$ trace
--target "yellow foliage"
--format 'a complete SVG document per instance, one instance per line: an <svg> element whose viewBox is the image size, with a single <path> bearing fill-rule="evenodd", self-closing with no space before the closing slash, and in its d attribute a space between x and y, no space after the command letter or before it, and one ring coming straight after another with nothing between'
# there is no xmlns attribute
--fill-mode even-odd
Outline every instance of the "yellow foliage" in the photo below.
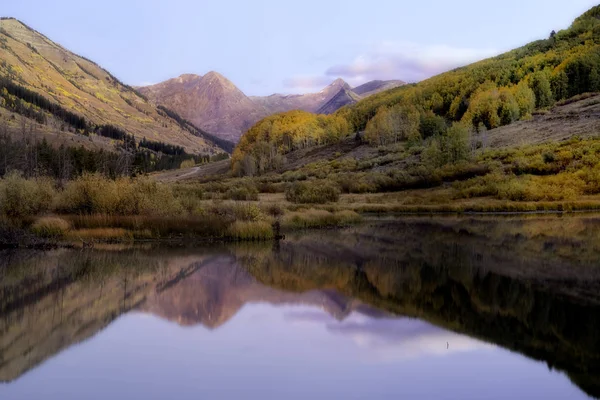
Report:
<svg viewBox="0 0 600 400"><path fill-rule="evenodd" d="M317 115L302 111L292 111L268 117L260 121L246 132L242 137L232 156L232 164L234 171L244 175L252 175L276 168L283 162L281 156L290 151L310 146L336 142L348 135L349 131L348 123L343 117L335 116Z"/></svg>

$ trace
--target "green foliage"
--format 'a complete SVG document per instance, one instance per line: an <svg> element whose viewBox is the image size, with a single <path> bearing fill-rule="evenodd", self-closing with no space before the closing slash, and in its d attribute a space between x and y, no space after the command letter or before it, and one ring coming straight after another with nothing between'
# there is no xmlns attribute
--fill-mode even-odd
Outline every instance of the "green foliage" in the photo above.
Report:
<svg viewBox="0 0 600 400"><path fill-rule="evenodd" d="M373 118L369 122L366 127L365 134L365 139L370 143L374 145L386 145L399 142L399 141L415 139L419 137L420 114L414 106L406 106L398 105L390 108L381 108Z"/></svg>
<svg viewBox="0 0 600 400"><path fill-rule="evenodd" d="M240 201L254 201L258 200L258 190L255 184L251 182L246 180L238 183L233 187L231 188L225 193L223 198L228 199Z"/></svg>
<svg viewBox="0 0 600 400"><path fill-rule="evenodd" d="M534 92L524 80L517 85L512 88L513 95L518 107L518 113L519 117L523 119L531 116L535 108L536 104L536 98Z"/></svg>
<svg viewBox="0 0 600 400"><path fill-rule="evenodd" d="M534 93L536 98L536 108L543 108L551 106L553 104L554 98L551 88L550 81L548 77L548 73L545 71L538 71L531 76L530 86Z"/></svg>
<svg viewBox="0 0 600 400"><path fill-rule="evenodd" d="M471 155L471 148L470 129L467 124L460 123L456 123L443 135L430 139L428 144L422 155L422 162L432 168L437 168L449 164L457 163L461 161L469 160Z"/></svg>
<svg viewBox="0 0 600 400"><path fill-rule="evenodd" d="M446 122L444 118L432 112L427 112L429 113L422 114L420 118L420 125L419 130L422 138L426 139L431 137L443 135L447 130L447 126Z"/></svg>
<svg viewBox="0 0 600 400"><path fill-rule="evenodd" d="M339 201L340 191L339 187L330 181L324 181L317 180L313 181L309 181L297 182L290 184L286 191L286 198L289 202L304 204L322 204L330 202L335 202Z"/></svg>

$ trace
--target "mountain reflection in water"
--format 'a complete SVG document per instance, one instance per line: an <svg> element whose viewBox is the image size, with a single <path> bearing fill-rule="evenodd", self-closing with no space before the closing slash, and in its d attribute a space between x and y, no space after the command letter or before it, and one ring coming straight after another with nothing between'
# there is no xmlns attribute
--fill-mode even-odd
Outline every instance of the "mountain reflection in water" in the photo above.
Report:
<svg viewBox="0 0 600 400"><path fill-rule="evenodd" d="M138 334L132 341L165 340L155 336L165 328L140 317L149 314L182 327L204 326L206 333L227 338L235 326L237 335L228 342L260 349L264 357L288 354L286 363L305 357L325 364L336 357L347 361L347 367L357 364L406 362L417 370L422 357L446 359L464 354L498 354L497 346L538 361L566 375L580 391L600 398L598 379L600 371L600 272L595 268L600 252L600 220L594 216L548 217L527 218L480 218L406 219L399 221L380 221L342 230L298 235L276 244L235 245L196 249L169 249L159 248L72 250L1 252L0 257L0 382L0 399L5 391L16 398L27 398L20 382L29 377L28 371L50 369L53 363L43 363L74 345L86 341L81 352L125 324L129 333L119 329L119 340ZM327 352L339 345L340 351L324 361L314 354L327 341ZM297 334L297 355L276 347ZM230 361L242 365L245 346ZM384 370L390 380L399 380L392 370ZM535 389L535 381L523 382L524 388ZM163 342L153 342L153 349L162 349ZM162 352L174 351L172 342ZM456 377L457 370L448 370L447 375ZM563 379L553 372L548 379ZM215 346L215 354L225 349ZM521 394L540 394L525 390Z"/></svg>

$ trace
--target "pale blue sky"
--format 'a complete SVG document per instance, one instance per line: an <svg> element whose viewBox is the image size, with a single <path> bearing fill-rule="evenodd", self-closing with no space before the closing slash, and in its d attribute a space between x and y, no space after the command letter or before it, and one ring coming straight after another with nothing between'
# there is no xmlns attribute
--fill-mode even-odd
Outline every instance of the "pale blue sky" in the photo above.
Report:
<svg viewBox="0 0 600 400"><path fill-rule="evenodd" d="M356 85L371 79L398 79L416 81L447 69L519 46L532 40L547 37L551 31L568 27L574 18L598 3L590 0L506 0L495 2L476 0L423 0L419 1L381 0L304 0L300 1L268 0L239 1L227 0L200 1L186 0L106 0L91 3L80 0L3 0L0 15L16 17L71 50L97 62L129 85L155 83L185 73L203 74L211 70L219 71L249 95L263 95L275 92L293 93L319 89L339 76Z"/></svg>

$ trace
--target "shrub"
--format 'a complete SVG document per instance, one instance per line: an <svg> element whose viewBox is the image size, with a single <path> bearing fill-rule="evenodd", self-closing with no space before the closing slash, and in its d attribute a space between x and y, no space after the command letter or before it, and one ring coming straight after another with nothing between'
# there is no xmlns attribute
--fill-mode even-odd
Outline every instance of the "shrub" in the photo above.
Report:
<svg viewBox="0 0 600 400"><path fill-rule="evenodd" d="M283 215L284 214L284 210L277 204L271 204L263 207L263 212L273 217L279 217Z"/></svg>
<svg viewBox="0 0 600 400"><path fill-rule="evenodd" d="M56 217L43 217L36 220L32 226L31 231L38 236L48 238L59 238L64 236L69 232L70 228L70 223L63 219Z"/></svg>
<svg viewBox="0 0 600 400"><path fill-rule="evenodd" d="M286 189L286 199L291 202L303 204L322 204L330 202L335 202L339 201L340 193L339 187L335 184L329 181L320 181L294 182Z"/></svg>
<svg viewBox="0 0 600 400"><path fill-rule="evenodd" d="M339 186L344 193L363 193L376 192L378 188L376 184L371 180L369 179L369 175L360 174L345 173L347 174L341 174L336 177L336 181Z"/></svg>
<svg viewBox="0 0 600 400"><path fill-rule="evenodd" d="M230 189L224 194L224 198L233 200L242 201L254 201L258 200L258 191L255 185L245 184L244 185L240 185Z"/></svg>
<svg viewBox="0 0 600 400"><path fill-rule="evenodd" d="M51 206L55 193L54 185L51 180L42 178L38 179L26 179L17 173L11 173L0 181L0 213L7 216L14 217L20 217L33 216L47 211Z"/></svg>
<svg viewBox="0 0 600 400"><path fill-rule="evenodd" d="M192 159L187 159L189 160L184 160L180 165L180 169L185 169L194 167L196 164L194 160Z"/></svg>
<svg viewBox="0 0 600 400"><path fill-rule="evenodd" d="M236 221L250 221L254 222L264 220L268 220L268 218L262 211L258 205L251 203L237 203L239 204L216 203L209 209L209 213L218 217L227 223L232 223Z"/></svg>
<svg viewBox="0 0 600 400"><path fill-rule="evenodd" d="M174 215L183 211L181 204L175 197L171 187L149 179L138 179L120 178L116 180L110 180L97 175L86 174L76 180L69 182L59 197L57 209L63 212L79 214L92 214L96 213L112 215Z"/></svg>

